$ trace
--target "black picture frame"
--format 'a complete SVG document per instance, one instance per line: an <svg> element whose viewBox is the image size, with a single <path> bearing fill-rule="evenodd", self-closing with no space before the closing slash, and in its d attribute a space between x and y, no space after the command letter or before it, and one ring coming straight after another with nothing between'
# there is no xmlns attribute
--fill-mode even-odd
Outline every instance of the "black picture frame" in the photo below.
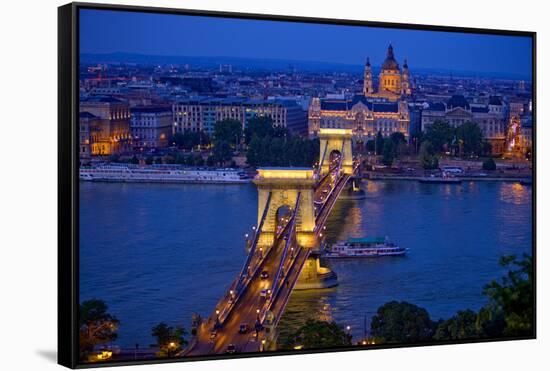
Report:
<svg viewBox="0 0 550 371"><path fill-rule="evenodd" d="M536 128L537 124L536 73L536 32L413 24L274 15L137 6L84 3L77 2L58 7L58 363L69 368L81 368L146 364L252 357L262 357L278 355L318 353L367 350L359 347L328 349L281 351L264 353L232 354L180 358L133 361L118 361L102 363L79 363L78 346L79 268L79 161L78 149L79 135L78 129L79 97L79 9L90 9L169 14L176 15L192 15L227 18L357 26L363 26L417 30L494 35L504 35L530 37L532 41L532 90L533 138L532 155L533 173L532 196L532 255L535 269L534 280L534 289L536 294L536 237L537 151ZM373 345L368 349L412 347L432 345L472 343L536 339L536 295L533 302L534 314L534 336L511 338L478 339L408 344L384 345Z"/></svg>

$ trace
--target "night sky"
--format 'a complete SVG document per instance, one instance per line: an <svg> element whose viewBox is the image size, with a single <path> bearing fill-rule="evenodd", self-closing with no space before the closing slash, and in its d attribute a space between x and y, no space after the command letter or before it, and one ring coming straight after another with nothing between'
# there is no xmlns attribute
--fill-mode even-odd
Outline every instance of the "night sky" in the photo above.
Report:
<svg viewBox="0 0 550 371"><path fill-rule="evenodd" d="M381 28L236 19L83 9L80 15L80 53L109 53L118 52L170 56L213 56L277 59L341 63L356 65L363 65L368 55L374 67L380 65L384 59L388 44L393 43L396 58L401 65L406 58L411 69L424 68L502 74L531 78L531 39L527 37L484 35L428 31L387 29Z"/></svg>

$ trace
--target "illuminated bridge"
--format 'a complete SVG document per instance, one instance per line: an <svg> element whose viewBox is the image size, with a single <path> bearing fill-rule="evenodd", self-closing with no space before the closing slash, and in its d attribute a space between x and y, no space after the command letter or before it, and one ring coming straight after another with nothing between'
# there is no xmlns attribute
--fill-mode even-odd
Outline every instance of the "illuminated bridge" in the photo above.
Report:
<svg viewBox="0 0 550 371"><path fill-rule="evenodd" d="M253 182L258 186L258 223L249 242L249 251L241 270L224 296L219 301L210 317L197 325L197 333L188 347L180 356L187 356L224 353L228 351L241 353L264 351L276 341L276 327L283 314L293 288L301 285L305 288L323 287L323 280L330 277L335 283L335 274L328 269L320 267L318 254L311 254L320 246L326 221L339 196L349 179L357 170L358 162L353 158L350 129L320 129L320 164L314 168L261 168Z"/></svg>

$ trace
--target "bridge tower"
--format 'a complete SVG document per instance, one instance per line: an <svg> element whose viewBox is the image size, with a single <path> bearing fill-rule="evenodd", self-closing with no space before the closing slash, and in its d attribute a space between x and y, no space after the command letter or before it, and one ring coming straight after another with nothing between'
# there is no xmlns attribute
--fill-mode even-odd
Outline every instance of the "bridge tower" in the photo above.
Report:
<svg viewBox="0 0 550 371"><path fill-rule="evenodd" d="M277 226L277 213L281 207L294 208L299 194L300 197L296 222L296 229L297 241L300 246L310 248L317 247L317 239L314 234L315 226L314 189L317 181L317 177L312 168L260 168L254 181L258 189L258 224L261 228L258 242L258 246L269 246L273 244ZM265 221L261 223L266 205L268 205ZM267 202L270 194L269 203Z"/></svg>
<svg viewBox="0 0 550 371"><path fill-rule="evenodd" d="M343 172L346 174L353 174L353 168L352 137L352 129L328 128L319 128L320 150L320 157L321 175L326 174L329 170L331 154L338 153L342 156L342 163L341 167Z"/></svg>

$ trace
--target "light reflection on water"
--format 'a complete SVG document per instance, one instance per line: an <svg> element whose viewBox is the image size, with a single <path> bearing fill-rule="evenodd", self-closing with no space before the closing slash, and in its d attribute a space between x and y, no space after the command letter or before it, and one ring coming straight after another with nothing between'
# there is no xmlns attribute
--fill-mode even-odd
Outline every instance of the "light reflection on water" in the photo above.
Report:
<svg viewBox="0 0 550 371"><path fill-rule="evenodd" d="M404 181L366 181L361 186L368 192L365 200L339 200L327 222L327 241L331 243L349 237L372 236L388 236L397 243L410 249L409 256L402 257L325 262L339 275L339 286L331 290L294 292L280 325L281 334L293 331L308 318L336 321L344 326L351 325L354 336L362 336L364 316L371 317L379 306L390 300L406 300L426 308L434 319L450 316L460 309L477 309L486 302L480 291L484 284L501 275L498 259L501 255L531 251L531 188L512 183L490 182L464 182L459 185L422 184ZM150 328L161 320L189 327L192 312L208 315L242 265L244 257L243 235L257 220L257 193L254 186L121 184L81 183L81 300L97 297L106 300L111 310L121 321L118 344L130 347L151 344Z"/></svg>
<svg viewBox="0 0 550 371"><path fill-rule="evenodd" d="M295 329L308 318L320 318L326 315L314 310L322 303L329 303L334 320L343 326L351 325L353 335L357 339L363 336L365 315L369 320L380 305L392 300L405 300L426 308L435 320L451 316L458 310L469 308L477 310L486 302L481 293L484 284L504 273L498 262L499 256L531 252L531 188L514 183L486 182L468 182L442 185L397 181L368 181L362 183L368 197L364 200L339 200L327 223L327 241L330 243L350 237L369 236L388 236L399 245L410 248L408 256L357 260L331 260L324 263L338 273L340 286L328 292L312 291L305 300L302 293L293 293L281 323L281 333L285 334Z"/></svg>

